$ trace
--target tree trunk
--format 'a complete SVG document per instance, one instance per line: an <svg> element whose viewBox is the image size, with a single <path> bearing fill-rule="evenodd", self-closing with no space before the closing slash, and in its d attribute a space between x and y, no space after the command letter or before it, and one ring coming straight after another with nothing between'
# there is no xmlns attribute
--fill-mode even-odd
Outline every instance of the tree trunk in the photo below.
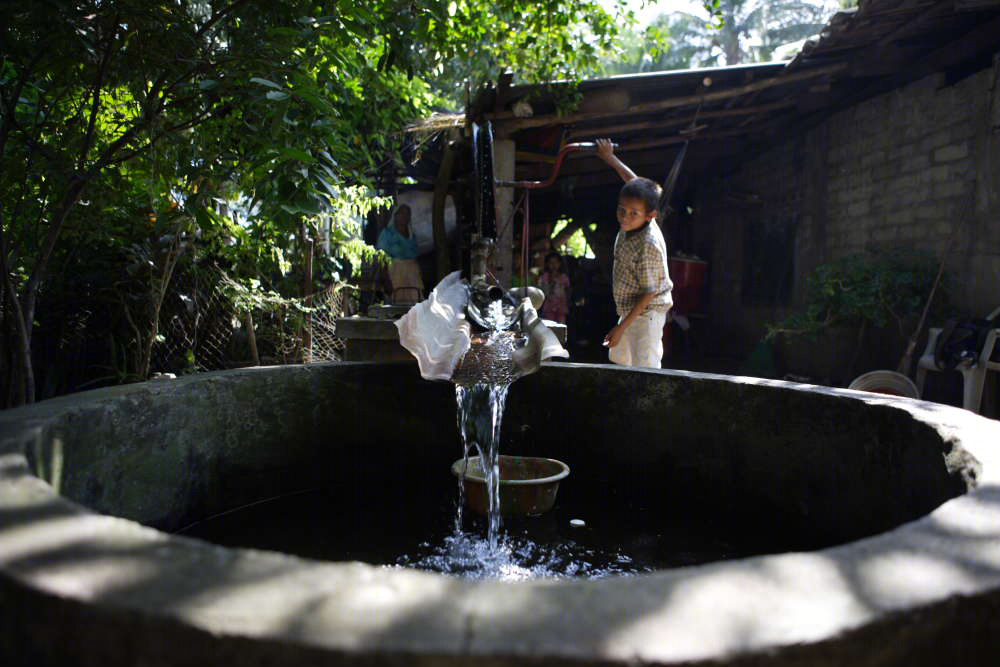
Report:
<svg viewBox="0 0 1000 667"><path fill-rule="evenodd" d="M180 232L175 232L172 244L168 250L164 260L159 281L153 296L153 311L150 318L150 330L143 344L140 360L139 371L140 380L145 380L149 377L150 371L152 349L158 335L159 316L176 264L183 252Z"/></svg>
<svg viewBox="0 0 1000 667"><path fill-rule="evenodd" d="M13 283L7 261L8 257L7 224L2 210L0 210L0 273L2 273L2 287L5 294L7 307L11 314L17 343L16 362L13 375L14 389L11 401L13 406L35 402L35 385L30 343L30 328L32 319L26 318Z"/></svg>

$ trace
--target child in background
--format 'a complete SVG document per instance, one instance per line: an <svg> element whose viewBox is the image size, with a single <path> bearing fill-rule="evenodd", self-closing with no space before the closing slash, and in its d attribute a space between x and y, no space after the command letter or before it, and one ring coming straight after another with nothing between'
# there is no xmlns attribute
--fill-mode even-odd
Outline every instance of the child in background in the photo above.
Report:
<svg viewBox="0 0 1000 667"><path fill-rule="evenodd" d="M598 139L598 155L614 169L625 182L619 194L617 212L619 230L614 246L612 289L619 320L605 338L610 361L621 365L660 368L663 354L662 336L667 313L672 305L672 285L668 272L666 244L656 220L661 188L655 181L639 177L614 154L613 144L608 139Z"/></svg>
<svg viewBox="0 0 1000 667"><path fill-rule="evenodd" d="M565 272L562 257L558 252L551 252L546 255L545 262L545 270L538 279L538 287L545 293L545 300L541 307L540 314L542 318L565 324L567 318L571 301L571 284L568 276Z"/></svg>

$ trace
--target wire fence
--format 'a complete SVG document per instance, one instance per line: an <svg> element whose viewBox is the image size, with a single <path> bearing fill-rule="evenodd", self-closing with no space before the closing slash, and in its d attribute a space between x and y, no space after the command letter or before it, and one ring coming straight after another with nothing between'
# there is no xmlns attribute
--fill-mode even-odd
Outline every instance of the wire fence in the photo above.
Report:
<svg viewBox="0 0 1000 667"><path fill-rule="evenodd" d="M223 288L223 272L213 266L202 268L193 263L177 269L172 277L161 308L158 328L162 338L155 342L152 349L150 369L154 371L201 370L219 370L235 365L230 344L234 333L233 321L235 312L232 302Z"/></svg>
<svg viewBox="0 0 1000 667"><path fill-rule="evenodd" d="M240 287L219 268L179 271L172 279L160 318L160 327L163 337L154 348L154 370L163 369L215 370L253 364L252 341L256 344L258 361L265 365L341 361L346 342L336 335L336 319L349 313L353 303L351 286L344 284L335 284L309 297L301 298L283 298L272 295L262 295L254 299L255 307L238 307L233 295Z"/></svg>
<svg viewBox="0 0 1000 667"><path fill-rule="evenodd" d="M149 280L133 279L98 284L67 280L50 287L51 294L41 301L31 342L37 396L48 397L100 386L143 380L158 373L180 374L236 368L255 364L274 365L339 361L344 358L345 340L336 334L336 319L358 311L358 289L345 283L334 284L307 298L285 298L272 293L265 295L240 287L251 299L239 298L233 282L222 269L207 262L189 261L178 263L156 309L157 289ZM14 322L15 313L5 295L0 293L0 409L17 403L20 387ZM144 373L143 355L148 354L148 371ZM256 360L250 341L256 340Z"/></svg>

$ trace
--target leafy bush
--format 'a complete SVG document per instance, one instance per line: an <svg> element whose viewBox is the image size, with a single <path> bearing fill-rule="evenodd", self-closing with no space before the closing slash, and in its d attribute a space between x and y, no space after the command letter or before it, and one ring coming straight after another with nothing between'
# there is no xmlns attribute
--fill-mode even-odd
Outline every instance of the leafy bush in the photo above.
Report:
<svg viewBox="0 0 1000 667"><path fill-rule="evenodd" d="M807 303L805 310L768 327L768 340L778 335L816 334L829 326L885 326L894 321L902 334L909 335L903 331L905 317L921 313L938 273L938 261L931 253L911 251L891 250L874 254L856 253L817 267L809 280ZM935 297L936 311L943 309L943 299ZM938 296L946 292L942 285L938 285Z"/></svg>

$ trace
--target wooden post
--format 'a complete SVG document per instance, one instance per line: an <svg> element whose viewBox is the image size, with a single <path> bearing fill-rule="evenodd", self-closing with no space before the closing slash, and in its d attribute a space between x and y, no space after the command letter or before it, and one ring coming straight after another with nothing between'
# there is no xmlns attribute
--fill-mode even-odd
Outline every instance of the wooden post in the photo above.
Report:
<svg viewBox="0 0 1000 667"><path fill-rule="evenodd" d="M312 306L313 259L315 241L312 237L307 237L303 226L303 239L305 242L306 251L304 259L304 268L303 301L306 306ZM310 363L312 359L312 316L310 312L303 328L302 342L303 348L303 363Z"/></svg>
<svg viewBox="0 0 1000 667"><path fill-rule="evenodd" d="M497 242L489 266L490 270L499 281L501 286L508 289L512 287L513 271L513 222L512 218L514 190L508 186L496 189L496 208ZM495 139L493 152L494 162L494 179L502 181L513 181L515 177L515 142L510 139Z"/></svg>
<svg viewBox="0 0 1000 667"><path fill-rule="evenodd" d="M445 223L445 212L452 171L456 155L455 142L448 142L445 147L435 184L432 211L432 223L436 262L436 281L440 281L450 270L450 265L447 241L447 233Z"/></svg>
<svg viewBox="0 0 1000 667"><path fill-rule="evenodd" d="M248 335L248 341L250 349L252 362L254 366L260 366L260 359L256 341L254 325L252 317L252 313L248 310L244 315L243 319Z"/></svg>

